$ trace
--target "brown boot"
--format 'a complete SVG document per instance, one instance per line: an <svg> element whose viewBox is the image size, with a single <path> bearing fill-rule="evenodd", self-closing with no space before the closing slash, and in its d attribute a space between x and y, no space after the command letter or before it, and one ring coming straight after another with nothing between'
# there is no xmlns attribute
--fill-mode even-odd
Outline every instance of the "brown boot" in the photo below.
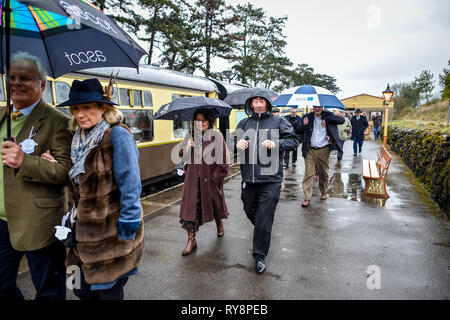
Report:
<svg viewBox="0 0 450 320"><path fill-rule="evenodd" d="M186 246L182 252L182 255L185 256L190 254L195 248L196 250L197 245L195 237L195 232L188 232L188 241Z"/></svg>
<svg viewBox="0 0 450 320"><path fill-rule="evenodd" d="M216 221L217 231L217 237L221 238L224 234L224 228L223 223L221 219L217 219L219 220L214 220Z"/></svg>

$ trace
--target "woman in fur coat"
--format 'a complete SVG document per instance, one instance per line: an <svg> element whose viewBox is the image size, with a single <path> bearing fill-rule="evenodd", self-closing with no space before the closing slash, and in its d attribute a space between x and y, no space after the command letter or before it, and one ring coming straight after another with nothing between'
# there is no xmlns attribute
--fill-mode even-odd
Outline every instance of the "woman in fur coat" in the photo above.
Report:
<svg viewBox="0 0 450 320"><path fill-rule="evenodd" d="M142 208L140 203L141 185L138 161L139 153L129 128L121 124L124 116L115 108L110 96L111 90L104 91L98 79L88 79L83 81L75 80L71 86L69 99L58 106L67 106L74 117L71 123L74 134L71 149L72 167L69 172L69 199L76 208L75 246L70 248L66 261L66 267L74 265L81 267L81 288L75 288L73 293L83 300L123 300L123 288L130 276L137 273L144 247L144 232ZM52 156L48 153L41 156L53 162Z"/></svg>

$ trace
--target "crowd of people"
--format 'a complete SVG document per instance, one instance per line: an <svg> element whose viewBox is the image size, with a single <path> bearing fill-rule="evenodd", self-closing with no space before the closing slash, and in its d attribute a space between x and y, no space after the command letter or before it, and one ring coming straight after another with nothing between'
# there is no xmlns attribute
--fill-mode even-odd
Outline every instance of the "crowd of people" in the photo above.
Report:
<svg viewBox="0 0 450 320"><path fill-rule="evenodd" d="M66 267L78 266L81 272L81 287L74 289L75 295L84 300L120 300L124 298L124 287L130 276L137 274L144 248L144 234L143 211L140 203L141 185L138 161L139 153L130 130L123 122L123 116L111 99L113 81L104 89L98 79L74 80L70 88L69 99L58 106L68 106L72 118L46 104L42 98L46 85L46 72L40 60L23 51L12 56L10 73L13 108L11 115L3 107L0 111L0 134L6 136L6 117L10 115L12 141L4 141L1 146L1 154L4 170L0 170L0 299L24 299L16 283L20 260L26 256L37 299L62 300L66 299ZM302 183L304 198L302 207L310 207L314 175L319 175L320 200L326 200L329 177L329 161L331 150L337 150L338 160L342 160L343 146L350 133L354 144L354 155L361 153L367 120L360 110L349 120L343 112L335 114L318 105L302 117L292 107L289 115L282 117L272 105L270 97L263 91L250 95L245 104L246 118L238 123L232 145L228 145L220 132L214 129L215 117L211 110L199 109L194 113L192 128L181 144L179 155L187 164L179 216L180 227L187 231L187 243L181 254L186 257L197 248L196 234L202 225L214 220L217 228L217 237L222 238L225 233L223 221L229 214L223 187L230 163L229 148L235 148L240 155L241 197L244 212L253 227L253 254L256 272L260 274L265 272L276 208L279 200L283 178L283 168L287 168L292 154L292 167L296 166L299 144L305 164L305 171ZM374 133L379 131L374 124Z"/></svg>

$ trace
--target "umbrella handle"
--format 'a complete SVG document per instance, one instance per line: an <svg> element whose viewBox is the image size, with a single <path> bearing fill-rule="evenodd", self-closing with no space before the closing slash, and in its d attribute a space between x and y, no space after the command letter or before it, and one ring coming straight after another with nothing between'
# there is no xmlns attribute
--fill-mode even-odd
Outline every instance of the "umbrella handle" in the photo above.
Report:
<svg viewBox="0 0 450 320"><path fill-rule="evenodd" d="M6 137L2 140L6 142L7 141L15 142L13 141L15 140L11 137L10 136ZM9 166L5 165L3 166L9 168Z"/></svg>

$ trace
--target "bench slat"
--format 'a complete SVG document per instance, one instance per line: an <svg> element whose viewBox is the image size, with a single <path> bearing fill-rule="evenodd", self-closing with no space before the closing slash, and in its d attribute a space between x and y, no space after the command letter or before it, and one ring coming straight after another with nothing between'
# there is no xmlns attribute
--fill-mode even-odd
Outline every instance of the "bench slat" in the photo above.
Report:
<svg viewBox="0 0 450 320"><path fill-rule="evenodd" d="M369 177L370 179L371 175L369 164L369 161L364 159L363 160L363 177Z"/></svg>
<svg viewBox="0 0 450 320"><path fill-rule="evenodd" d="M371 177L374 178L379 178L379 176L377 166L375 160L370 160L370 167Z"/></svg>

